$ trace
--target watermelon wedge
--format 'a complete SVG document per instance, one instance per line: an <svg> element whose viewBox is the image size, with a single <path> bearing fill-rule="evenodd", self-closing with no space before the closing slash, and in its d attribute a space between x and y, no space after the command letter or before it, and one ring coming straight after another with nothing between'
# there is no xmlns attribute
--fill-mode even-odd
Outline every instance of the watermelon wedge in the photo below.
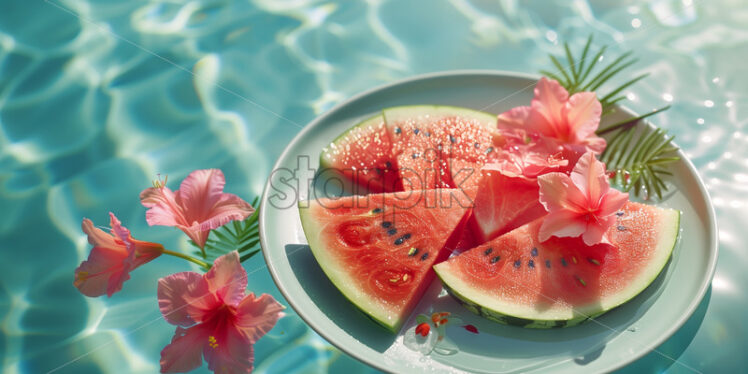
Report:
<svg viewBox="0 0 748 374"><path fill-rule="evenodd" d="M563 327L576 325L587 319L601 314L631 299L645 289L663 269L672 253L679 231L679 211L629 202L617 214L617 223L606 232L613 246L601 244L587 248L580 238L553 238L541 243L536 239L543 217L435 266L435 270L447 290L469 310L497 322L533 328Z"/></svg>
<svg viewBox="0 0 748 374"><path fill-rule="evenodd" d="M424 190L356 196L300 202L299 207L302 225L313 254L324 272L336 287L355 305L375 321L393 332L397 332L433 279L432 265L448 257L450 251L445 249L458 241L464 221L463 217L471 202L459 191L452 189Z"/></svg>
<svg viewBox="0 0 748 374"><path fill-rule="evenodd" d="M383 111L387 131L392 143L392 156L396 161L404 190L411 190L455 187L449 167L450 159L482 165L505 144L504 140L496 128L496 119L495 115L464 108L445 106L407 106L388 108Z"/></svg>
<svg viewBox="0 0 748 374"><path fill-rule="evenodd" d="M320 156L320 165L322 169L331 169L345 176L359 186L364 187L366 191L377 192L389 192L403 190L399 183L399 176L395 168L395 162L391 155L391 143L381 115L377 115L361 122L340 135L323 150Z"/></svg>

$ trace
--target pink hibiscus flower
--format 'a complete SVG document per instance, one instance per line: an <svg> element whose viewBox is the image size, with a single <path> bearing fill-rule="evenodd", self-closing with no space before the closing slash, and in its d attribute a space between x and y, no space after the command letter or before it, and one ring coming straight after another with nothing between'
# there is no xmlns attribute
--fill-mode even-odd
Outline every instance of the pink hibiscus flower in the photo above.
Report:
<svg viewBox="0 0 748 374"><path fill-rule="evenodd" d="M74 286L83 294L90 297L97 297L106 293L109 297L121 290L123 283L130 278L129 273L138 267L160 256L164 249L163 245L133 239L128 229L123 226L113 213L109 213L110 217L111 234L107 234L102 230L94 227L92 221L88 219L83 219L82 230L88 237L88 241L94 246L87 260L82 262L75 272Z"/></svg>
<svg viewBox="0 0 748 374"><path fill-rule="evenodd" d="M254 208L236 195L222 192L226 181L220 169L194 170L189 176L182 181L179 190L173 192L167 187L163 186L148 188L141 192L140 197L142 205L149 209L146 213L146 219L149 225L175 226L187 234L199 247L203 248L211 230L219 227L233 220L244 220L254 212Z"/></svg>
<svg viewBox="0 0 748 374"><path fill-rule="evenodd" d="M252 293L245 295L247 276L240 263L238 252L234 251L216 259L212 268L204 275L193 272L184 272L171 275L160 279L158 286L158 296L160 311L168 322L178 326L171 342L161 352L161 372L185 372L200 367L203 356L208 363L209 369L217 373L251 373L253 366L253 344L271 329L282 316L283 307L270 295L264 294L257 298Z"/></svg>
<svg viewBox="0 0 748 374"><path fill-rule="evenodd" d="M594 92L580 92L569 97L568 92L556 81L544 77L539 80L534 90L535 96L530 106L523 106L514 108L499 115L497 124L498 128L506 130L519 128L524 129L530 133L553 138L560 142L568 150L579 155L589 151L599 154L604 150L606 143L604 139L594 135L599 125L602 108Z"/></svg>
<svg viewBox="0 0 748 374"><path fill-rule="evenodd" d="M585 244L589 246L600 243L610 244L605 235L606 230L615 223L615 214L628 200L628 194L610 188L604 164L596 159L594 153L588 152L579 159L570 176L555 172L539 176L538 180L540 196L540 201L549 213L544 219L539 232L539 241L548 240L551 236L564 237L577 237L581 235Z"/></svg>

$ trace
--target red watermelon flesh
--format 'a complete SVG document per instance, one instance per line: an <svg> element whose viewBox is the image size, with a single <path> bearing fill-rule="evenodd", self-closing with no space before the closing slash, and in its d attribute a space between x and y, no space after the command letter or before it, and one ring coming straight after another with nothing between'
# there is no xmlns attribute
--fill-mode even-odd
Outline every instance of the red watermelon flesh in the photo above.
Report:
<svg viewBox="0 0 748 374"><path fill-rule="evenodd" d="M444 248L453 248L459 238L453 232L461 233L465 212L470 208L470 201L456 190L450 189L422 190L318 200L300 203L300 214L303 227L311 249L322 269L339 290L353 303L376 321L392 331L397 331L403 322L410 314L433 279L432 265L446 258L450 252Z"/></svg>
<svg viewBox="0 0 748 374"><path fill-rule="evenodd" d="M617 223L606 231L612 245L602 244L589 247L579 238L551 238L544 242L538 242L537 236L543 217L435 266L435 269L445 285L458 299L471 305L469 309L501 322L513 322L504 317L518 317L526 327L558 327L579 323L589 316L597 315L630 299L651 283L664 266L676 242L679 224L679 212L636 203L629 202L617 214ZM567 321L557 325L551 321Z"/></svg>
<svg viewBox="0 0 748 374"><path fill-rule="evenodd" d="M499 159L496 163L488 164L481 169L475 201L475 206L471 223L477 239L483 242L494 238L532 221L546 214L544 207L539 203L539 187L537 181L539 175L567 169L568 161L558 158L560 153L552 154L543 139L539 141L533 140L526 144L512 145L499 155Z"/></svg>
<svg viewBox="0 0 748 374"><path fill-rule="evenodd" d="M388 192L402 190L398 174L396 170L396 162L391 156L392 145L381 114L361 122L342 134L322 150L320 158L320 164L322 169L332 169L345 176L357 185L365 188L364 192L368 191L375 192Z"/></svg>
<svg viewBox="0 0 748 374"><path fill-rule="evenodd" d="M463 108L443 106L406 106L385 109L383 112L388 133L393 144L392 151L398 163L404 190L415 189L446 188L454 186L449 168L449 159L484 163L488 155L497 152L504 144L503 138L495 128L496 119L494 115Z"/></svg>

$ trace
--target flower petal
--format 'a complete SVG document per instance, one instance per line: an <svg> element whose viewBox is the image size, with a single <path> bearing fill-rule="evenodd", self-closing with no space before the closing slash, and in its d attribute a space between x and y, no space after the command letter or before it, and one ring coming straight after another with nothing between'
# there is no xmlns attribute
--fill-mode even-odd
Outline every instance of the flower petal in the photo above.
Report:
<svg viewBox="0 0 748 374"><path fill-rule="evenodd" d="M571 96L564 106L563 110L563 114L569 126L570 135L573 135L573 142L579 142L588 137L593 136L599 125L602 109L601 105L594 92L580 92Z"/></svg>
<svg viewBox="0 0 748 374"><path fill-rule="evenodd" d="M83 232L88 235L88 241L95 246L89 254L87 260L82 262L75 272L74 286L84 295L92 297L100 296L106 293L109 296L121 290L123 283L129 279L129 272L131 268L128 251L123 243L118 243L112 235L107 234L102 230L94 227L92 221L84 218L82 225Z"/></svg>
<svg viewBox="0 0 748 374"><path fill-rule="evenodd" d="M628 193L624 193L614 189L610 189L608 193L601 199L599 210L599 215L604 216L611 215L621 209L626 203L628 201L629 195Z"/></svg>
<svg viewBox="0 0 748 374"><path fill-rule="evenodd" d="M218 202L222 195L225 184L225 179L221 170L217 169L205 169L192 171L182 182L179 189L176 193L176 200L184 209L186 221L189 224L206 221L210 215L213 205Z"/></svg>
<svg viewBox="0 0 748 374"><path fill-rule="evenodd" d="M116 243L114 237L100 229L95 227L90 219L84 218L82 222L82 230L88 237L88 242L94 246L106 247L111 248L118 248L121 246ZM124 246L121 247L124 249Z"/></svg>
<svg viewBox="0 0 748 374"><path fill-rule="evenodd" d="M239 255L237 251L233 251L216 259L211 269L204 275L211 292L215 294L225 303L232 306L238 305L244 298L247 285L247 277L246 272L241 265Z"/></svg>
<svg viewBox="0 0 748 374"><path fill-rule="evenodd" d="M556 172L552 172L537 177L539 188L539 199L541 204L545 207L548 212L552 212L560 210L568 210L579 214L586 212L586 200L583 194L574 184L570 177L565 174Z"/></svg>
<svg viewBox="0 0 748 374"><path fill-rule="evenodd" d="M610 217L598 218L598 221L594 222L593 221L589 222L585 231L582 236L584 243L589 246L602 243L605 244L610 244L610 243L605 234L606 234L608 228L615 223L615 217L609 216Z"/></svg>
<svg viewBox="0 0 748 374"><path fill-rule="evenodd" d="M128 255L124 246L118 247L110 247L96 246L90 252L87 260L82 262L75 270L75 279L73 284L83 294L90 297L95 297L100 296L106 293L109 297L113 294L121 290L123 284L129 277L128 270L125 266L125 261Z"/></svg>
<svg viewBox="0 0 748 374"><path fill-rule="evenodd" d="M535 96L531 103L532 109L546 119L551 125L563 123L562 112L563 108L569 97L567 91L556 81L542 77L537 84L534 90Z"/></svg>
<svg viewBox="0 0 748 374"><path fill-rule="evenodd" d="M576 237L583 233L587 228L587 223L585 220L581 219L579 215L566 210L560 210L548 214L543 220L538 235L538 240L542 242L548 240L551 236L562 237Z"/></svg>
<svg viewBox="0 0 748 374"><path fill-rule="evenodd" d="M170 226L187 225L189 224L185 218L182 207L177 203L175 193L171 191L168 187L163 187L159 188L147 188L140 193L141 204L149 209L146 213L146 220L150 226L157 225Z"/></svg>
<svg viewBox="0 0 748 374"><path fill-rule="evenodd" d="M161 357L160 364L162 373L188 372L201 366L202 362L202 351L208 342L208 334L206 329L199 325L188 329L177 327L171 342L161 352Z"/></svg>
<svg viewBox="0 0 748 374"><path fill-rule="evenodd" d="M250 292L242 301L237 308L236 314L237 316L236 326L246 339L254 343L271 330L279 319L284 315L281 311L285 308L280 304L270 295L266 294L262 294L259 298L255 298L254 294Z"/></svg>
<svg viewBox="0 0 748 374"><path fill-rule="evenodd" d="M578 160L570 176L574 184L586 197L591 204L598 204L602 196L608 192L609 188L609 183L605 171L605 165L596 159L594 153L588 151Z"/></svg>
<svg viewBox="0 0 748 374"><path fill-rule="evenodd" d="M504 112L497 117L497 128L506 130L518 128L524 128L526 124L530 114L531 110L532 110L530 106L519 106L521 107L516 107Z"/></svg>
<svg viewBox="0 0 748 374"><path fill-rule="evenodd" d="M208 368L215 373L251 373L253 368L254 354L252 343L243 338L242 334L233 327L226 326L226 329L222 331L216 331L214 336L216 344L215 346L205 345L203 349L203 353L208 364Z"/></svg>
<svg viewBox="0 0 748 374"><path fill-rule="evenodd" d="M255 210L251 205L236 195L224 193L216 203L214 204L209 213L200 224L200 230L205 231L215 229L233 220L243 220L250 216Z"/></svg>
<svg viewBox="0 0 748 374"><path fill-rule="evenodd" d="M159 308L164 318L171 324L188 327L196 322L189 314L190 304L197 302L197 298L209 293L208 286L202 275L194 272L181 272L159 279L158 283L157 292Z"/></svg>

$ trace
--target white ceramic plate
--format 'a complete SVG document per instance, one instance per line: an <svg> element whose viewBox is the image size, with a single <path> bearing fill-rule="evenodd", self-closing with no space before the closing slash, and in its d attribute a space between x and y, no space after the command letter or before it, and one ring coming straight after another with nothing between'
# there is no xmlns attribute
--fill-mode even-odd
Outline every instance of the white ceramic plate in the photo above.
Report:
<svg viewBox="0 0 748 374"><path fill-rule="evenodd" d="M441 292L437 279L402 332L412 325L415 314L433 309L459 314L466 322L476 326L481 334L475 335L458 328L448 330L448 335L460 349L456 354L423 356L402 346L402 334L392 335L369 320L342 296L323 273L307 246L296 203L314 196L309 186L317 168L320 150L347 128L387 107L400 105L429 104L462 106L497 113L530 102L537 77L493 71L455 71L416 77L367 91L337 106L305 127L282 153L264 191L260 219L261 241L266 262L276 284L294 310L318 333L341 350L378 369L394 372L545 372L550 371L568 373L609 371L619 368L653 350L680 328L698 306L710 283L717 259L717 236L714 211L704 185L693 166L681 152L681 160L673 165L672 192L660 205L680 210L682 214L680 241L669 264L651 286L628 303L592 321L567 329L535 330L499 325L474 315ZM634 116L623 109L616 116Z"/></svg>

